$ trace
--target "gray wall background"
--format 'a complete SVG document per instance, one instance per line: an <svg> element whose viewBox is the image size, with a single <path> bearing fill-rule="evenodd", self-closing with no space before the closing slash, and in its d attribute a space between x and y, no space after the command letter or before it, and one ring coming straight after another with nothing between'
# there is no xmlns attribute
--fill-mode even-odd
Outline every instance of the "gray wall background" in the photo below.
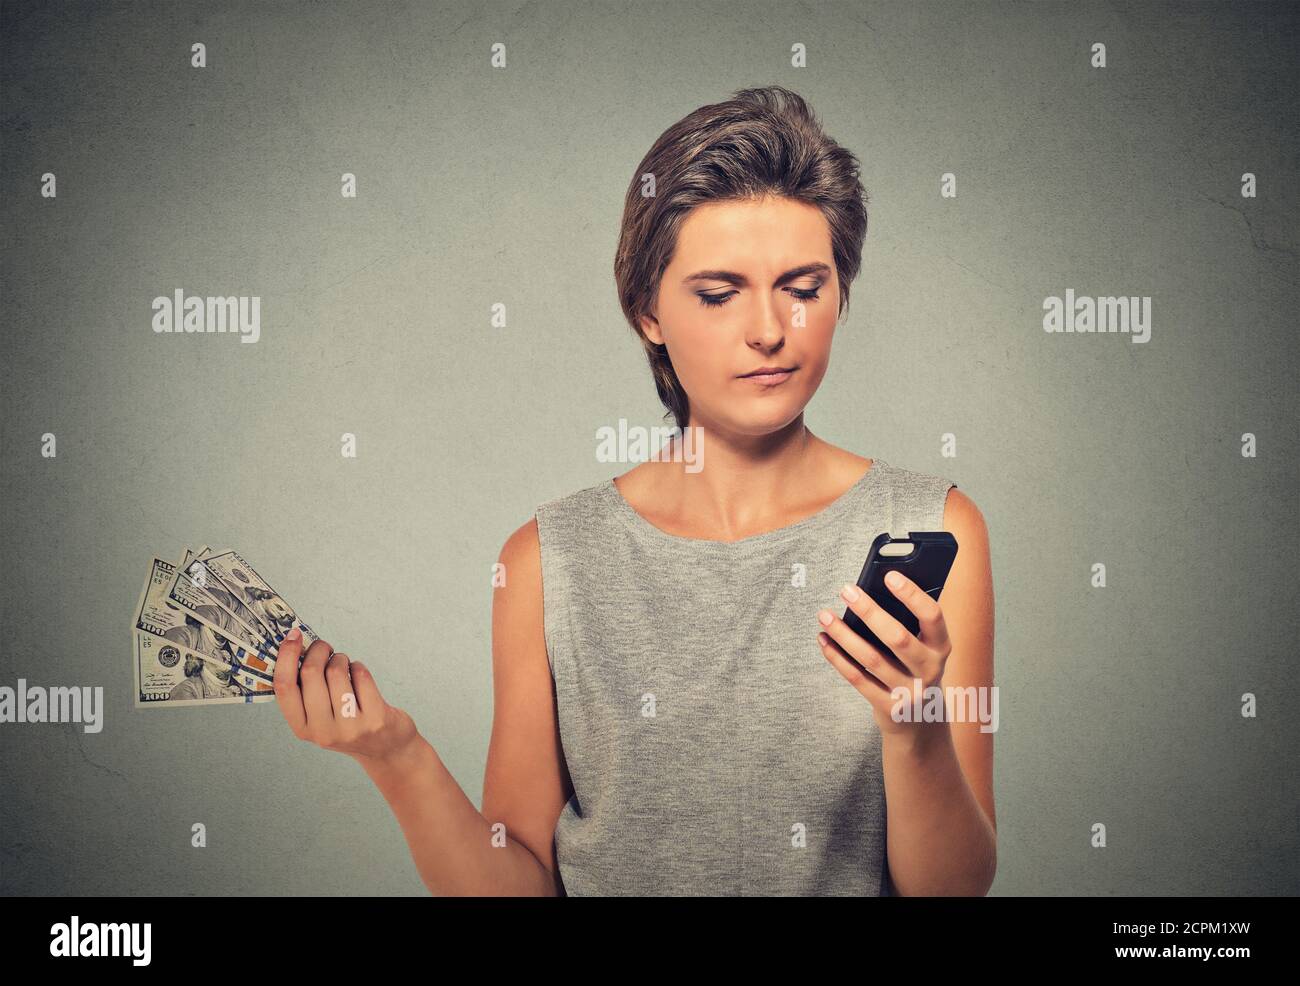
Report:
<svg viewBox="0 0 1300 986"><path fill-rule="evenodd" d="M999 894L1295 894L1300 888L1296 769L1297 193L1296 6L1263 4L543 3L28 4L0 6L3 231L3 593L0 684L104 685L106 725L0 725L0 890L8 894L422 894L423 888L388 808L353 761L294 741L275 705L136 711L131 704L128 625L151 557L206 543L247 554L328 641L371 664L388 699L407 708L477 805L491 725L490 568L504 540L540 503L628 469L595 461L596 428L660 422L662 408L616 299L611 271L623 193L642 154L672 121L743 86L782 83L808 97L832 135L860 157L871 202L864 266L808 424L832 443L955 480L982 508L991 531L997 602ZM261 295L262 339L154 334L149 302L180 287L190 294ZM1079 294L1152 296L1153 339L1044 334L1041 301L1070 287ZM940 199L939 175L957 173L959 199ZM359 199L340 198L341 173L358 175ZM341 433L358 435L359 458L339 456ZM489 47L507 44L508 69L489 68ZM495 301L508 304L509 328L487 324ZM1107 43L1108 68L1088 65L1092 42ZM1089 847L1092 823L1107 824L1109 848ZM208 68L189 67L192 42L207 44ZM189 847L193 822L207 824L209 848ZM808 45L808 68L789 67L791 44ZM38 195L44 172L57 173L58 199ZM1258 199L1239 195L1244 171L1258 175ZM1259 718L1240 716L1242 693L1258 695ZM1092 563L1107 564L1108 588L1089 586ZM39 456L42 433L57 434L57 459ZM1258 458L1240 455L1242 433L1258 436ZM943 433L957 434L957 458L940 457Z"/></svg>

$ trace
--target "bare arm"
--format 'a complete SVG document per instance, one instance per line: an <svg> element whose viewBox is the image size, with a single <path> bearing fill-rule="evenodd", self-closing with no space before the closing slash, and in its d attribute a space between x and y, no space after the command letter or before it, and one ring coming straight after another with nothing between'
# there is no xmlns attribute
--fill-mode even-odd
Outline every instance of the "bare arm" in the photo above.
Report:
<svg viewBox="0 0 1300 986"><path fill-rule="evenodd" d="M384 702L367 668L319 640L310 647L296 676L301 640L282 642L276 666L276 693L281 709L297 737L356 758L393 810L426 888L437 895L554 895L560 892L549 834L568 795L558 780L563 773L554 718L554 705L541 622L540 550L534 520L511 535L500 555L507 574L507 586L497 589L493 608L493 653L496 706L482 813L476 809L406 713ZM356 715L346 715L349 695L355 695ZM505 832L493 830L495 820L505 823Z"/></svg>
<svg viewBox="0 0 1300 986"><path fill-rule="evenodd" d="M918 618L920 636L909 633L906 627L864 593L854 590L845 595L848 604L893 654L887 657L827 609L819 613L827 629L819 636L824 654L871 704L881 732L887 815L887 855L893 886L902 895L985 895L996 872L996 835L992 775L993 733L981 731L980 713L993 710L993 598L987 531L976 505L955 488L946 500L945 527L957 538L959 550L939 603L904 576L894 593ZM944 703L948 713L940 723L894 718L895 689L925 700L928 687L969 690L976 701L970 717L954 717L955 704Z"/></svg>
<svg viewBox="0 0 1300 986"><path fill-rule="evenodd" d="M535 518L513 533L500 555L507 575L507 585L496 590L493 618L494 717L482 798L483 814L490 822L502 824L512 844L523 845L542 869L548 893L564 895L553 843L557 818L573 792L560 740L554 685L549 668L543 626L543 602L540 546Z"/></svg>
<svg viewBox="0 0 1300 986"><path fill-rule="evenodd" d="M363 765L396 816L424 884L434 895L553 896L556 892L551 875L521 842L505 839L494 840L489 821L477 810L428 742L421 737L400 757L387 765Z"/></svg>
<svg viewBox="0 0 1300 986"><path fill-rule="evenodd" d="M887 806L888 857L892 881L901 895L986 895L996 872L997 845L993 785L993 732L982 732L978 721L930 723L910 734L885 734L883 751ZM987 531L980 511L964 493L951 489L945 511L945 528L955 535L960 549L940 599L952 649L943 671L941 687L989 689L993 683L993 595Z"/></svg>

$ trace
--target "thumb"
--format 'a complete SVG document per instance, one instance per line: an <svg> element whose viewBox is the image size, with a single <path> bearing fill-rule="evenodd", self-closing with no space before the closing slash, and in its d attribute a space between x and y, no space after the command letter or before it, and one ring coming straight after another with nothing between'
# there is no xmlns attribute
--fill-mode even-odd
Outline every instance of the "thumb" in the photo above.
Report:
<svg viewBox="0 0 1300 986"><path fill-rule="evenodd" d="M303 639L301 630L294 626L284 637L278 645L275 657L278 667L278 662L283 660L290 664L296 669L298 660L303 650Z"/></svg>
<svg viewBox="0 0 1300 986"><path fill-rule="evenodd" d="M276 687L283 693L296 691L299 671L299 659L303 648L302 633L295 627L280 643L276 654L273 674Z"/></svg>

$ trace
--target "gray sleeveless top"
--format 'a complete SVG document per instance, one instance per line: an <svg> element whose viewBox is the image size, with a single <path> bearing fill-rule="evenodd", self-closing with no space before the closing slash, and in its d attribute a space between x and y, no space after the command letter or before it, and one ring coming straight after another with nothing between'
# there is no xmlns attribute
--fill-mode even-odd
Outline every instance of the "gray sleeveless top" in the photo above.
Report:
<svg viewBox="0 0 1300 986"><path fill-rule="evenodd" d="M953 482L876 460L856 484L820 512L791 525L730 543L682 537L662 531L635 511L610 480L540 505L536 513L541 548L545 641L554 684L562 748L574 789L554 831L560 875L568 895L889 895L881 739L870 705L826 659L816 642L818 609L844 613L839 588L857 580L871 542L879 533L942 530L946 495Z"/></svg>

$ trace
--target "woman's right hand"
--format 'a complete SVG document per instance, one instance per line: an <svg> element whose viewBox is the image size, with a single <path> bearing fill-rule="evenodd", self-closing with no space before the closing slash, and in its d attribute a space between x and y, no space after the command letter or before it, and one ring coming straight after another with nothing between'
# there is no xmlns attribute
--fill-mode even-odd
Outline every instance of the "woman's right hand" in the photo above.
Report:
<svg viewBox="0 0 1300 986"><path fill-rule="evenodd" d="M301 632L295 628L280 643L275 665L274 688L279 706L295 736L329 750L344 753L366 766L383 765L397 760L403 754L409 752L420 737L409 714L385 703L367 667L341 653L334 653L329 643L319 639L310 646L299 667L302 645Z"/></svg>

